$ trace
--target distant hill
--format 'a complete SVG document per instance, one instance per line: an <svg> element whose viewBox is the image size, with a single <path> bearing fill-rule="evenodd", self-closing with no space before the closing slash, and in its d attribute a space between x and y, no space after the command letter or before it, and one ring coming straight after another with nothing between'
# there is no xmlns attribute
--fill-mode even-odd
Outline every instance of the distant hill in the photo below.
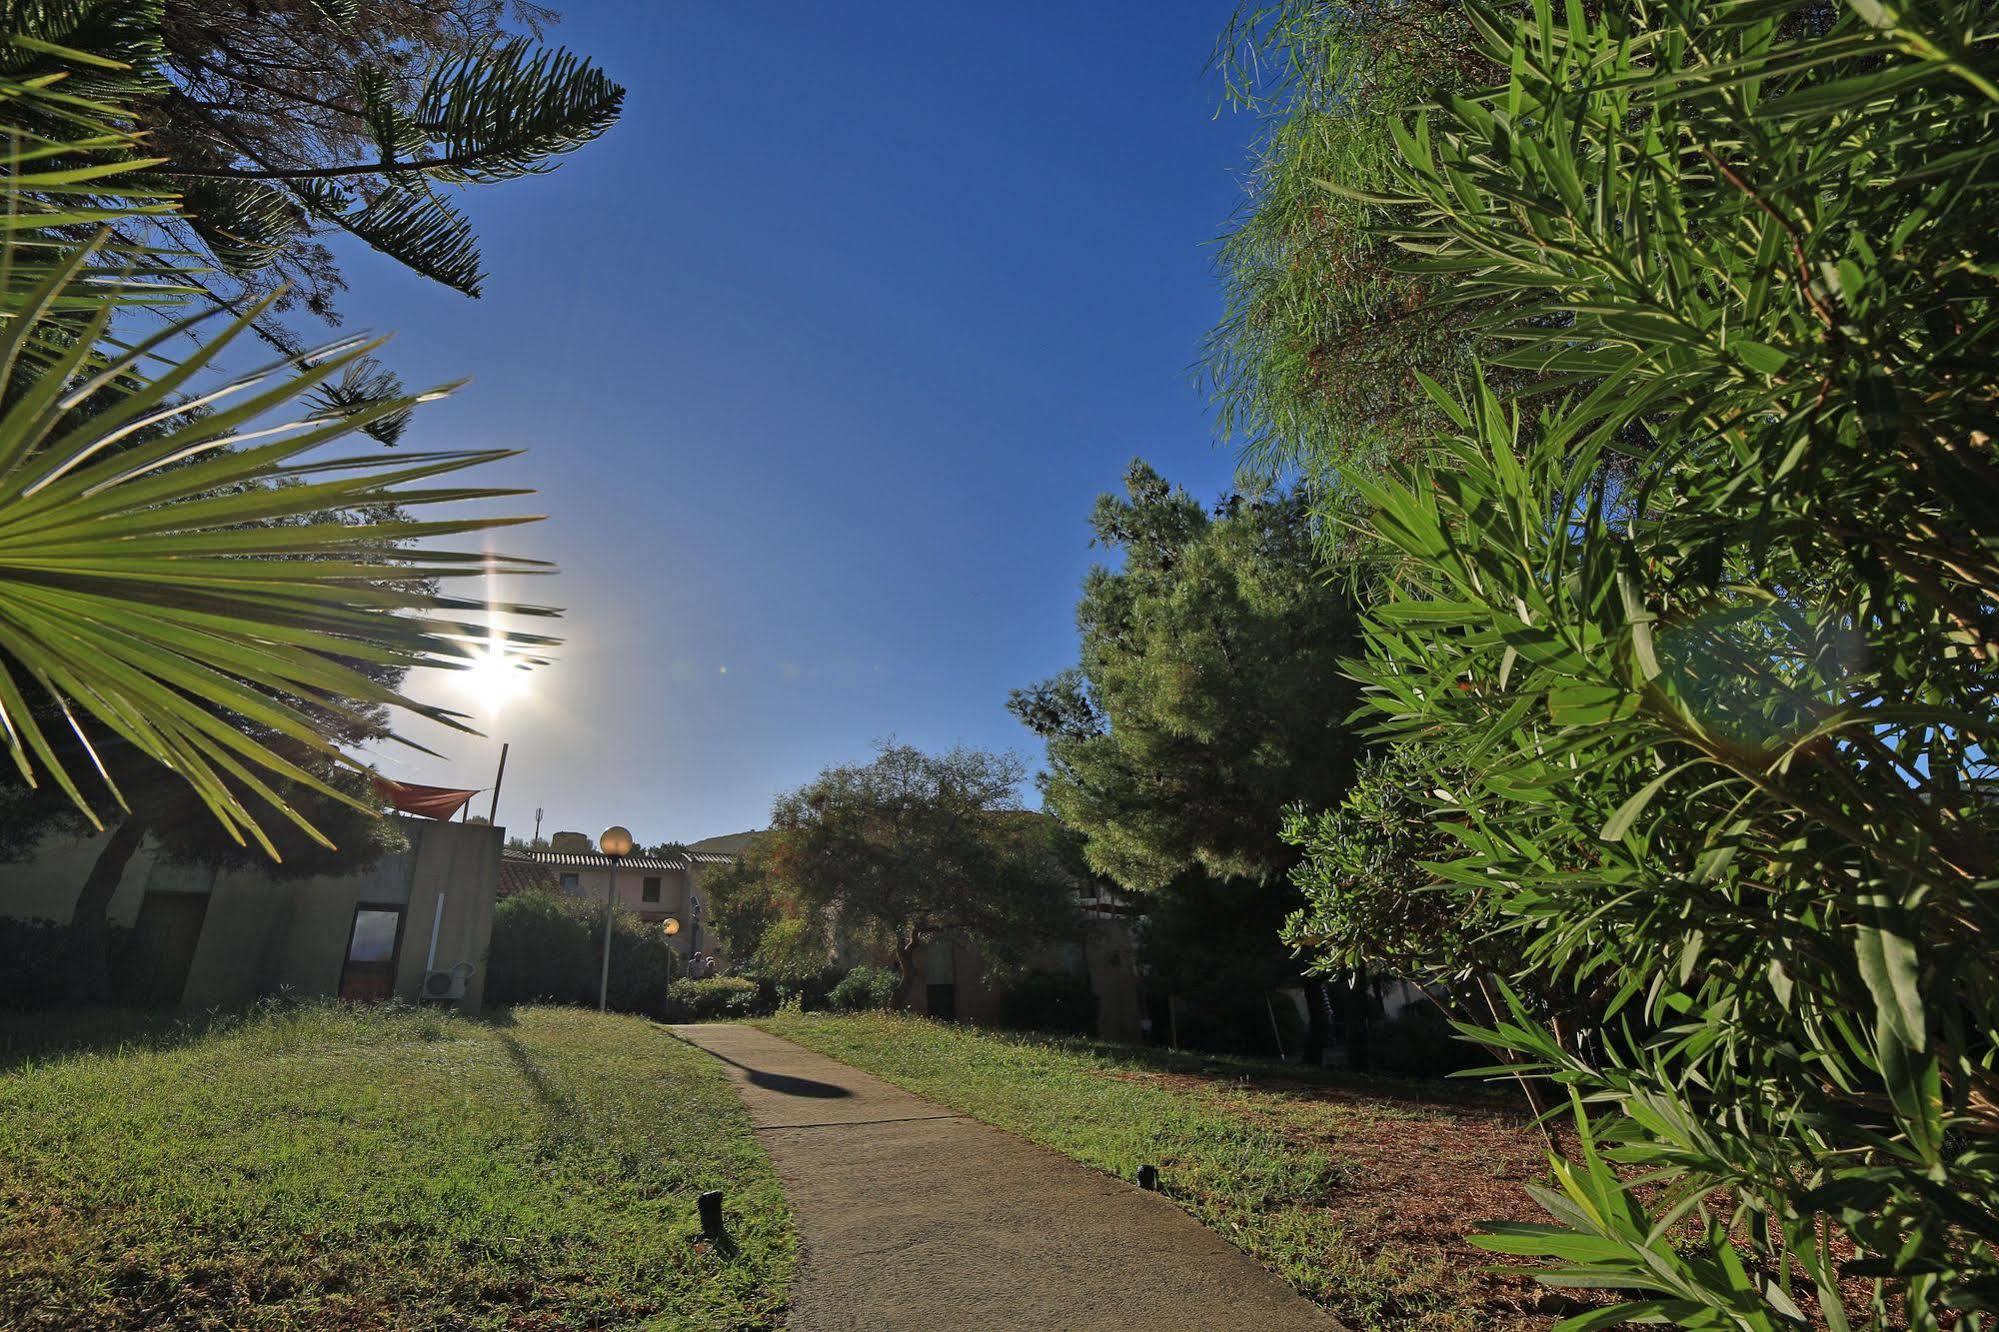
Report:
<svg viewBox="0 0 1999 1332"><path fill-rule="evenodd" d="M739 855L746 851L755 840L763 835L763 830L749 830L741 832L711 837L687 844L688 851L718 854Z"/></svg>

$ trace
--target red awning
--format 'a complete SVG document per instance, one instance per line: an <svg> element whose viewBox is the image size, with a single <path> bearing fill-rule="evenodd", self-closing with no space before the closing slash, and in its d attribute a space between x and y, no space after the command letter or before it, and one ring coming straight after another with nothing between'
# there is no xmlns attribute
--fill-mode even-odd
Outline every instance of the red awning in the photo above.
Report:
<svg viewBox="0 0 1999 1332"><path fill-rule="evenodd" d="M475 795L479 793L477 789L457 789L402 782L378 776L374 779L376 788L383 798L398 811L444 821L450 820Z"/></svg>

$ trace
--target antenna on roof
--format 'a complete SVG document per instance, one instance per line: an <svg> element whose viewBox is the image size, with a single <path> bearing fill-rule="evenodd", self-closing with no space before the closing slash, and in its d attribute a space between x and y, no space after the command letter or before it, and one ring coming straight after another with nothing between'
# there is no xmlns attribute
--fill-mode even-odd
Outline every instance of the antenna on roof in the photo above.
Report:
<svg viewBox="0 0 1999 1332"><path fill-rule="evenodd" d="M544 817L544 811L542 807L537 806L534 813L535 822L534 833L534 841L539 842L539 830Z"/></svg>

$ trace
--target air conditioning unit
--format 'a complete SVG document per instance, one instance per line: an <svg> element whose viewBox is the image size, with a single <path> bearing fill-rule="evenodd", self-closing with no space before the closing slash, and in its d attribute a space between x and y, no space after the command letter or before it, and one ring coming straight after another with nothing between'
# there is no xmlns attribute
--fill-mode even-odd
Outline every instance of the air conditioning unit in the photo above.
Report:
<svg viewBox="0 0 1999 1332"><path fill-rule="evenodd" d="M425 973L421 987L421 997L426 1001L458 1001L465 997L468 983L475 969L470 963L461 962L448 970L432 970Z"/></svg>

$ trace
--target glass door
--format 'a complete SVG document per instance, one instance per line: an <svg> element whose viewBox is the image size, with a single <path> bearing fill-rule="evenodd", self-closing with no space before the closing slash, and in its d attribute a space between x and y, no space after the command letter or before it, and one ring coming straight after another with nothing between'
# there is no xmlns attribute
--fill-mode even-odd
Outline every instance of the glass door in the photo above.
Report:
<svg viewBox="0 0 1999 1332"><path fill-rule="evenodd" d="M401 907L358 906L355 912L339 992L340 998L361 1001L388 1000L393 993L401 929L404 913Z"/></svg>

